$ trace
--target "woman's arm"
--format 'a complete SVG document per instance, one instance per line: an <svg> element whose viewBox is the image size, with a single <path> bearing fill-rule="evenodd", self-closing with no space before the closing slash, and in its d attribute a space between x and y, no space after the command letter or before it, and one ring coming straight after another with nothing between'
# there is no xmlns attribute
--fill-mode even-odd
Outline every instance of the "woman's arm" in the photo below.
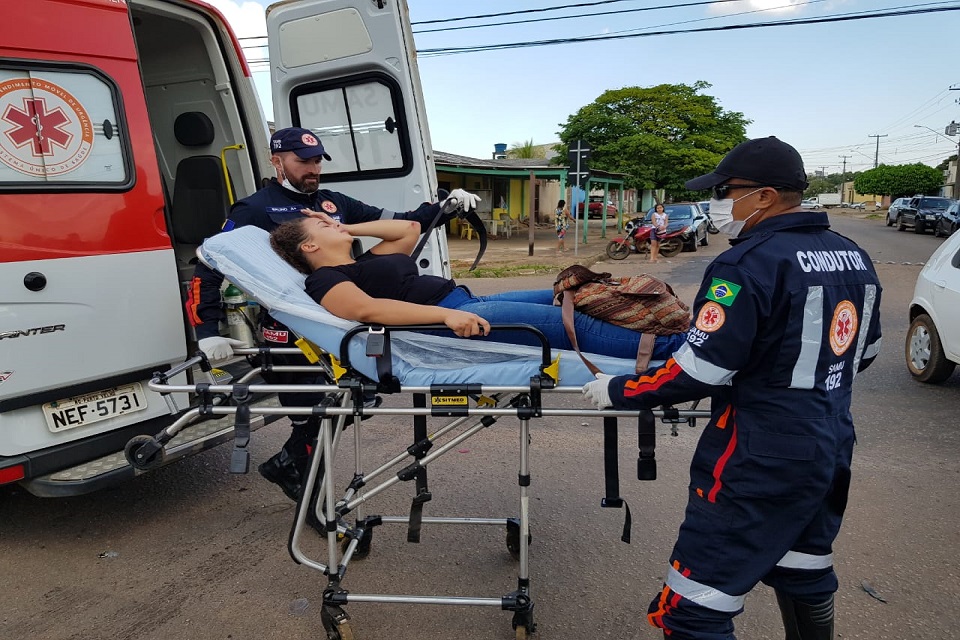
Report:
<svg viewBox="0 0 960 640"><path fill-rule="evenodd" d="M490 325L486 320L472 313L435 306L417 304L395 300L370 297L351 282L341 282L330 289L318 302L331 313L344 319L365 323L392 325L433 324L444 324L460 337L467 337L490 334Z"/></svg>
<svg viewBox="0 0 960 640"><path fill-rule="evenodd" d="M418 221L395 219L377 220L352 224L343 224L329 217L326 213L309 210L303 210L304 214L321 220L332 226L342 226L352 237L379 237L382 241L372 248L370 252L379 255L402 253L408 256L412 252L421 233L421 225Z"/></svg>

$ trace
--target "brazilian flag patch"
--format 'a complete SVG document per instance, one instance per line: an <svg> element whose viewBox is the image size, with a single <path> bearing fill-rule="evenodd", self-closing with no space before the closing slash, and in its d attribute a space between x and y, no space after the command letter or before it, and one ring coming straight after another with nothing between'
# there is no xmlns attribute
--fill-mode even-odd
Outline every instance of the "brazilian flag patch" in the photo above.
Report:
<svg viewBox="0 0 960 640"><path fill-rule="evenodd" d="M736 298L742 286L721 279L713 278L706 297L711 300L728 307L732 305Z"/></svg>

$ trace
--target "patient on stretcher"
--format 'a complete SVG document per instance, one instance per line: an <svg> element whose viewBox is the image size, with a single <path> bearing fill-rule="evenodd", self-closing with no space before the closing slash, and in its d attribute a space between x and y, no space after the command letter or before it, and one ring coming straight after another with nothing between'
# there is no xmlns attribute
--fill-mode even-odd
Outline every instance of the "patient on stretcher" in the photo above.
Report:
<svg viewBox="0 0 960 640"><path fill-rule="evenodd" d="M270 244L280 257L306 275L305 288L310 297L335 316L360 323L392 325L443 324L460 337L488 337L499 342L537 346L536 340L530 333L502 330L491 336L491 324L529 324L541 330L554 348L571 349L572 345L564 329L560 307L553 306L553 290L526 290L476 297L465 287L445 278L419 274L415 261L410 255L420 235L420 223L403 220L381 220L345 226L322 215L283 223L271 233ZM637 352L641 334L576 312L574 322L580 348L587 352L621 358L632 358ZM686 339L685 334L657 336L652 358L656 360L667 359ZM353 239L360 236L380 238L381 242L355 259L350 256Z"/></svg>

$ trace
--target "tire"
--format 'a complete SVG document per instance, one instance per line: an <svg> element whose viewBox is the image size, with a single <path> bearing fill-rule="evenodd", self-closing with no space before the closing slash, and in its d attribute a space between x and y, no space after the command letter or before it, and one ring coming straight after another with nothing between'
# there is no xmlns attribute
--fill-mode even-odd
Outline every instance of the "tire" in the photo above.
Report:
<svg viewBox="0 0 960 640"><path fill-rule="evenodd" d="M718 234L719 230L711 220L708 225L707 230L709 234Z"/></svg>
<svg viewBox="0 0 960 640"><path fill-rule="evenodd" d="M953 372L956 364L946 359L938 332L931 318L925 314L921 314L914 319L910 326L905 342L905 358L908 369L913 377L920 382L932 384L940 383L947 379Z"/></svg>
<svg viewBox="0 0 960 640"><path fill-rule="evenodd" d="M925 231L925 227L924 223L916 219L915 218L914 227L914 233L919 234L923 234Z"/></svg>
<svg viewBox="0 0 960 640"><path fill-rule="evenodd" d="M610 241L606 247L606 253L608 257L614 260L622 260L629 256L631 249L628 242L624 242Z"/></svg>
<svg viewBox="0 0 960 640"><path fill-rule="evenodd" d="M705 247L709 246L709 244L708 233L705 232L700 244L701 247Z"/></svg>
<svg viewBox="0 0 960 640"><path fill-rule="evenodd" d="M939 223L938 223L934 225L933 234L935 238L940 238L941 236L940 227Z"/></svg>
<svg viewBox="0 0 960 640"><path fill-rule="evenodd" d="M677 237L673 237L661 241L660 243L659 254L664 257L669 258L680 254L683 249L683 242Z"/></svg>
<svg viewBox="0 0 960 640"><path fill-rule="evenodd" d="M892 227L894 223L890 218L889 211L886 217L886 226L888 227Z"/></svg>
<svg viewBox="0 0 960 640"><path fill-rule="evenodd" d="M896 220L897 227L898 231L905 231L906 229L906 225L904 224L902 215L898 214Z"/></svg>

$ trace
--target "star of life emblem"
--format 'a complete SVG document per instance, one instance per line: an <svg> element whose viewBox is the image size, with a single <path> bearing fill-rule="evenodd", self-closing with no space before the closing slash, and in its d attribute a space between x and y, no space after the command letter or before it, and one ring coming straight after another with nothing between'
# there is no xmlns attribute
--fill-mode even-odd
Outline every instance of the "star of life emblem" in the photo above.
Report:
<svg viewBox="0 0 960 640"><path fill-rule="evenodd" d="M832 350L838 356L843 355L851 345L857 332L858 324L858 319L855 306L848 299L839 303L835 309L831 323L829 339Z"/></svg>

